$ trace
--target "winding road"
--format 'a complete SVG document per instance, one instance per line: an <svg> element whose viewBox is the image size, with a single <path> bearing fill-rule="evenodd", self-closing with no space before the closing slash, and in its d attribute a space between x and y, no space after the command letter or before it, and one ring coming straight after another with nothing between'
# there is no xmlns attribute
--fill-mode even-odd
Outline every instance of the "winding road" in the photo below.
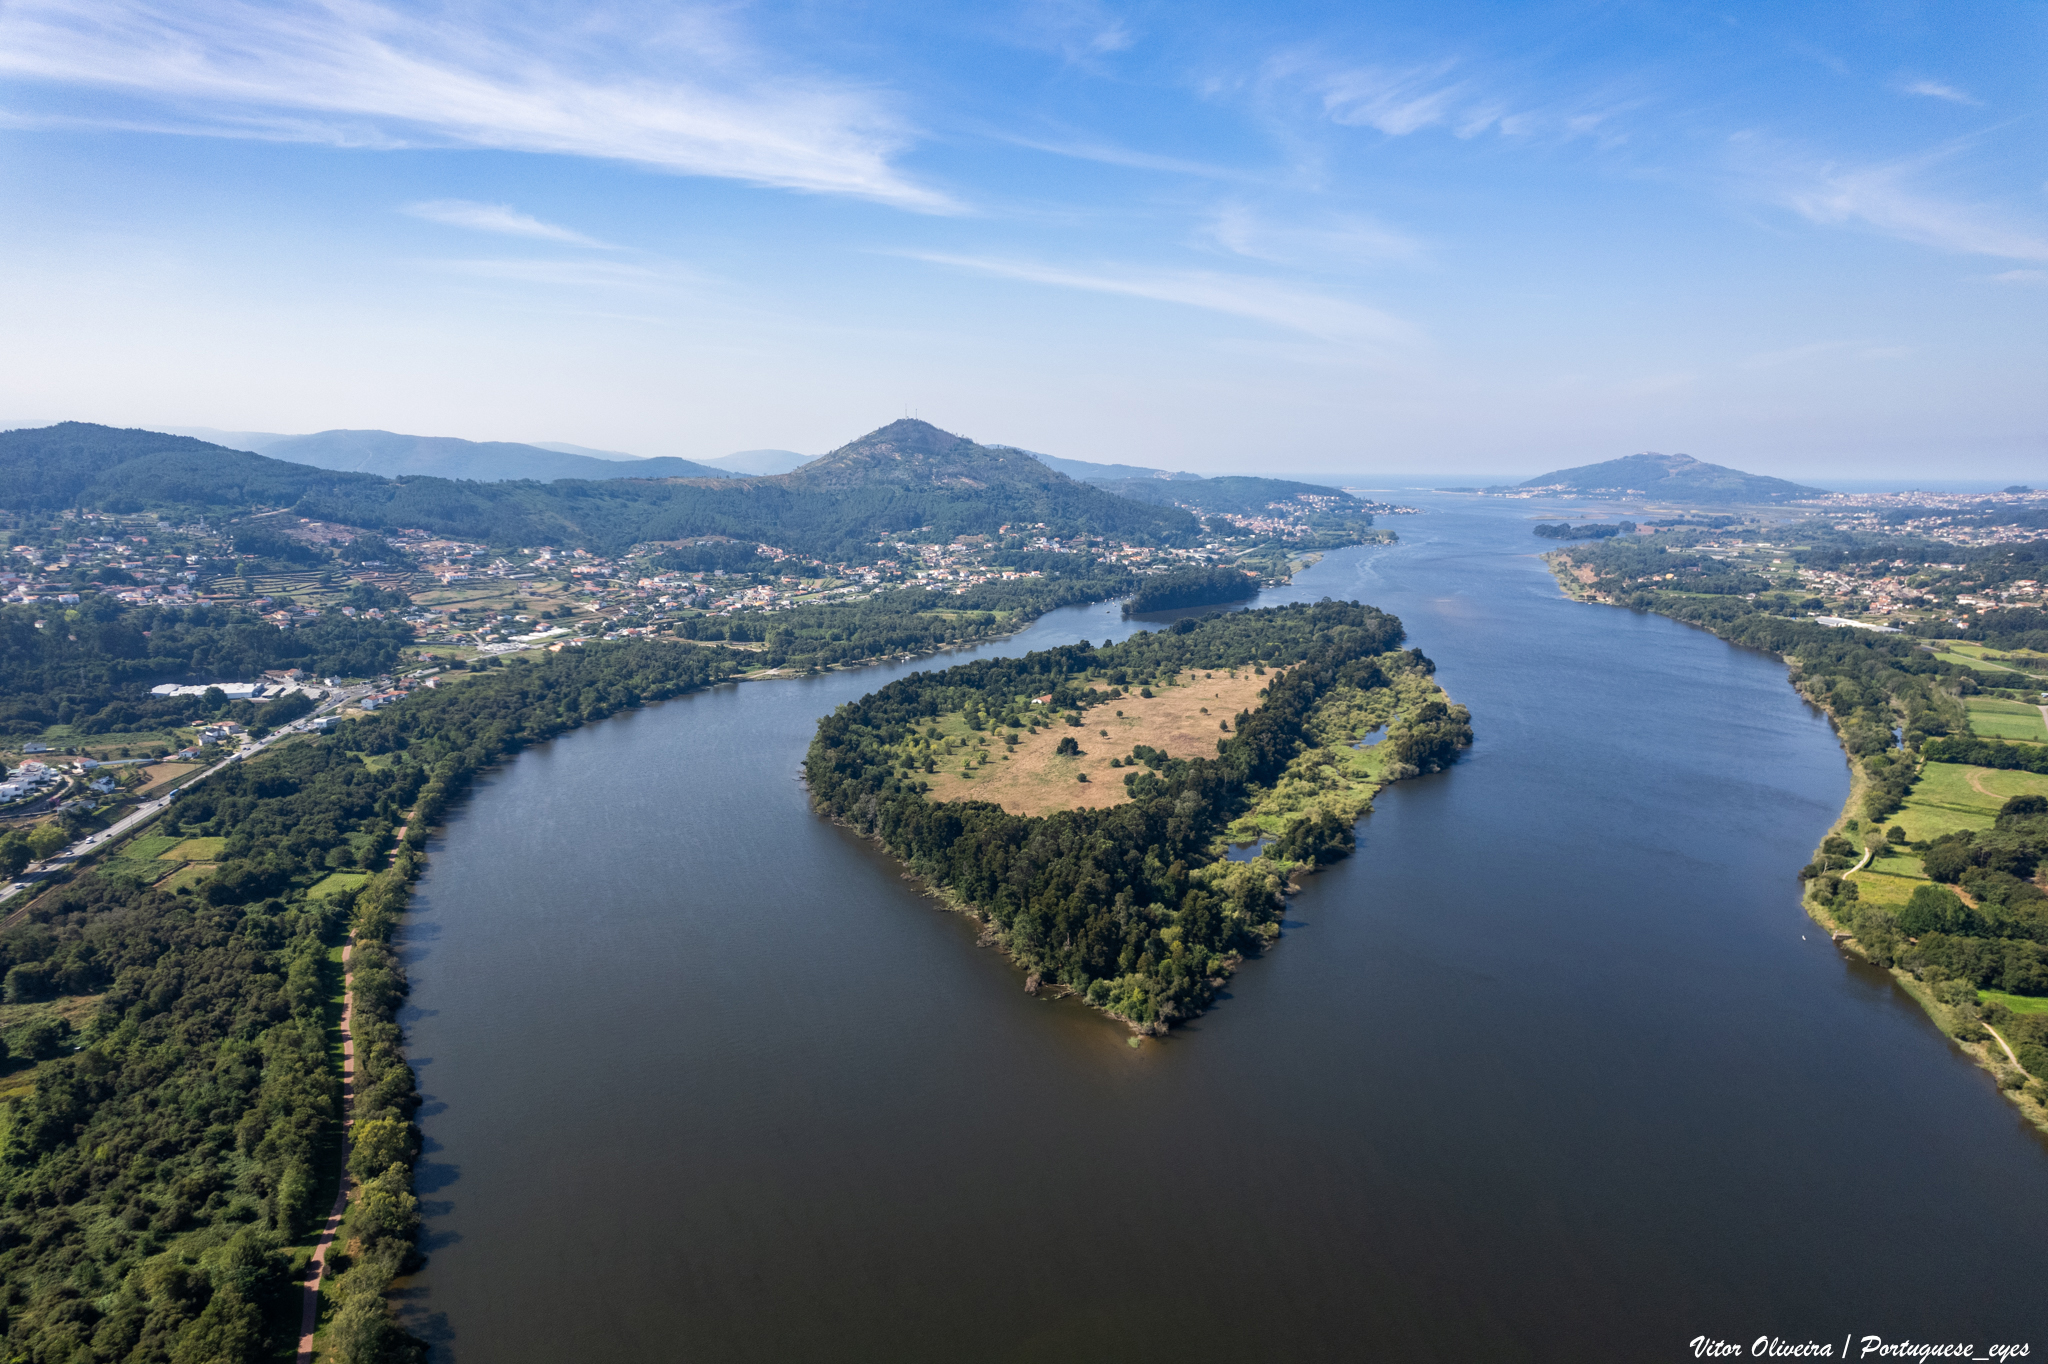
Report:
<svg viewBox="0 0 2048 1364"><path fill-rule="evenodd" d="M342 1082L344 1137L342 1145L340 1180L336 1199L316 1240L305 1285L297 1359L300 1364L312 1364L314 1357L314 1339L319 1313L321 1289L327 1269L328 1257L347 1206L348 1192L348 1154L347 1132L353 1121L353 1085L354 1073L352 1027L352 942L345 942L342 951L344 984L341 1030L343 1055Z"/></svg>

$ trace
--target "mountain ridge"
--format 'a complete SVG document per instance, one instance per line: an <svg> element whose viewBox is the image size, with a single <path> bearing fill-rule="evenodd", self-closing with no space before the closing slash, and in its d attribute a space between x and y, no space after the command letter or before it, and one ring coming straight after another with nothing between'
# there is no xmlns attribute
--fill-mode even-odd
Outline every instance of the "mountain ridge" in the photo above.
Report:
<svg viewBox="0 0 2048 1364"><path fill-rule="evenodd" d="M1099 534L1153 544L1188 544L1199 538L1200 522L1184 509L1148 506L1067 478L1014 451L999 451L910 420L879 429L790 474L753 478L620 478L539 482L484 482L324 469L166 433L74 422L0 433L0 506L15 511L58 511L82 506L125 514L163 506L230 516L257 506L289 508L300 516L376 530L407 526L493 543L578 545L613 553L638 543L712 535L750 539L826 558L854 561L875 557L882 535L924 531L943 536L995 533L1003 524L1045 525L1054 535Z"/></svg>
<svg viewBox="0 0 2048 1364"><path fill-rule="evenodd" d="M1826 490L1702 461L1688 455L1645 452L1608 461L1551 471L1516 485L1487 488L1488 493L1550 490L1722 505L1750 502L1777 502L1826 495Z"/></svg>

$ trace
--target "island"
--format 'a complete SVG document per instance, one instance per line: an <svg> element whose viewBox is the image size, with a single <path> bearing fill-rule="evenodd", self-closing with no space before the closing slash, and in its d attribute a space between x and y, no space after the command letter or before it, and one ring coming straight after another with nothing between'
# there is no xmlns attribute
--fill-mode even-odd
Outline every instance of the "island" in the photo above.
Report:
<svg viewBox="0 0 2048 1364"><path fill-rule="evenodd" d="M983 943L1001 947L1019 966L1027 991L1051 990L1083 1001L1148 1036L1201 1013L1240 962L1279 937L1283 893L1305 873L1353 851L1353 827L1384 783L1447 767L1472 740L1469 713L1446 698L1420 650L1401 651L1401 621L1368 605L1325 601L1193 618L1101 648L1080 644L907 676L822 719L803 767L816 809L877 841L948 904L984 924Z"/></svg>

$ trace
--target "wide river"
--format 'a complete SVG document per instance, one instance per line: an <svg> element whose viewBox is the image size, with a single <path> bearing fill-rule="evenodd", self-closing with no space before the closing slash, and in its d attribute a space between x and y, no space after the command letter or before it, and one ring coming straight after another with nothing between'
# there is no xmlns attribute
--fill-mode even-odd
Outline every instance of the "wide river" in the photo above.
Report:
<svg viewBox="0 0 2048 1364"><path fill-rule="evenodd" d="M1294 898L1279 947L1240 970L1222 1003L1194 1025L1132 1049L1123 1030L1083 1007L1026 996L1018 973L863 842L811 814L797 770L817 716L924 662L791 681L730 685L599 724L522 755L483 780L436 839L405 941L414 990L406 1022L424 1094L426 1266L403 1295L411 1326L460 1364L705 1360L1679 1360L1695 1336L1841 1344L1848 1334L2048 1347L2048 1148L1884 976L1843 957L1800 913L1796 874L1845 798L1848 771L1826 721L1787 686L1783 665L1667 620L1564 600L1537 556L1526 505L1425 497L1426 515L1393 519L1401 544L1338 551L1265 600L1353 597L1396 612L1474 718L1478 745L1449 772L1392 787L1360 828L1359 851ZM1128 634L1113 605L1061 611L987 653Z"/></svg>

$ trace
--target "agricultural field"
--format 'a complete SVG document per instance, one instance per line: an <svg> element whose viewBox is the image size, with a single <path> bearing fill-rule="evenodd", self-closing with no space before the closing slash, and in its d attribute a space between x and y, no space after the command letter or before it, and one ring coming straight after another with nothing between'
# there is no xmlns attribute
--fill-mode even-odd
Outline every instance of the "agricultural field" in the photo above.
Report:
<svg viewBox="0 0 2048 1364"><path fill-rule="evenodd" d="M184 839L157 855L163 859L190 862L203 862L219 860L227 840L221 837L193 837Z"/></svg>
<svg viewBox="0 0 2048 1364"><path fill-rule="evenodd" d="M1986 830L1992 828L1999 809L2010 796L2025 794L2048 795L2048 776L1953 764L1929 762L1901 810L1883 821L1881 827L1866 826L1848 835L1861 851L1894 823L1904 828L1910 841L1923 842L1959 829ZM1849 875L1862 901L1895 911L1904 906L1917 886L1928 883L1919 858L1903 850L1891 854L1882 850L1866 870ZM2029 1006L2048 1009L2048 999Z"/></svg>
<svg viewBox="0 0 2048 1364"><path fill-rule="evenodd" d="M1175 758L1214 757L1226 723L1242 711L1257 709L1260 691L1276 676L1223 670L1183 673L1148 699L1134 692L1087 709L1083 726L1073 727L1054 717L1036 733L1022 731L1014 748L1003 741L1000 729L976 734L959 715L945 717L934 756L940 768L924 778L931 785L930 800L991 800L1012 814L1039 816L1062 808L1104 808L1128 799L1122 780L1137 746L1149 746ZM1056 751L1062 739L1073 738L1081 753L1063 756ZM961 760L974 763L971 776L961 771Z"/></svg>
<svg viewBox="0 0 2048 1364"><path fill-rule="evenodd" d="M371 873L365 872L337 872L328 875L309 889L307 893L309 899L319 899L330 898L356 889L369 881Z"/></svg>
<svg viewBox="0 0 2048 1364"><path fill-rule="evenodd" d="M154 795L162 788L193 772L200 770L203 765L198 763L159 763L144 769L147 780L136 789L139 795Z"/></svg>
<svg viewBox="0 0 2048 1364"><path fill-rule="evenodd" d="M2048 726L2040 706L2021 702L1975 697L1965 699L1971 731L1976 735L2039 743L2048 742Z"/></svg>

